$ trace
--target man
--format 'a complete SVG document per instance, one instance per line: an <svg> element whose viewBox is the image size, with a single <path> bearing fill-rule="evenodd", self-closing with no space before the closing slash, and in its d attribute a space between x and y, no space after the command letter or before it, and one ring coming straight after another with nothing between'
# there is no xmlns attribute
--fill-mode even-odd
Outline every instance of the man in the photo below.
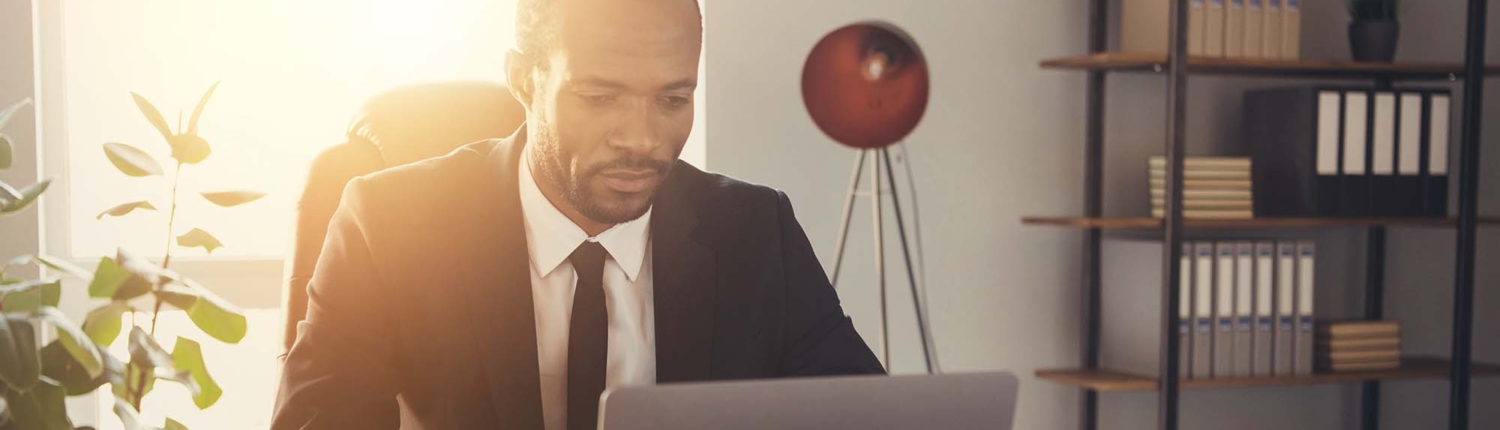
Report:
<svg viewBox="0 0 1500 430"><path fill-rule="evenodd" d="M881 365L852 327L782 193L700 171L677 160L693 122L692 98L701 47L701 16L694 0L520 0L516 50L507 55L507 73L514 96L527 108L527 124L510 138L474 143L443 157L355 179L346 189L309 288L310 308L286 361L273 429L504 428L572 430L596 428L599 396L608 386L788 376L883 373Z"/></svg>

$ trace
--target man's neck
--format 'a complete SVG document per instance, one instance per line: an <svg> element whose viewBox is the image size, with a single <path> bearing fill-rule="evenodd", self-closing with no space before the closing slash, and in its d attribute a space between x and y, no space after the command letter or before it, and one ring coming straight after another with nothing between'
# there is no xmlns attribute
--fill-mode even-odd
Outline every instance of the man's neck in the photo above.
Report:
<svg viewBox="0 0 1500 430"><path fill-rule="evenodd" d="M531 173L533 181L549 203L556 208L590 237L595 237L614 226L614 224L607 224L596 221L584 215L570 204L564 196L564 191L557 187L554 181L546 180L538 175L538 166L535 160L535 155L527 151L528 156L522 161L528 163L528 169Z"/></svg>

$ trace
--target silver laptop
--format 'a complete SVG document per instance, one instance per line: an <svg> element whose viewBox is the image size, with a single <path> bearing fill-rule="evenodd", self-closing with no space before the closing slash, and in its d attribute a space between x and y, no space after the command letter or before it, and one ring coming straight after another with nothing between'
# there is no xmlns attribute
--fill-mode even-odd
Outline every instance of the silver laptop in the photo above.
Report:
<svg viewBox="0 0 1500 430"><path fill-rule="evenodd" d="M676 384L620 388L607 391L601 401L600 430L755 429L809 430L814 429L932 429L983 429L1008 430L1012 427L1018 384L1013 374L996 372L940 375L843 377L786 379L733 382Z"/></svg>

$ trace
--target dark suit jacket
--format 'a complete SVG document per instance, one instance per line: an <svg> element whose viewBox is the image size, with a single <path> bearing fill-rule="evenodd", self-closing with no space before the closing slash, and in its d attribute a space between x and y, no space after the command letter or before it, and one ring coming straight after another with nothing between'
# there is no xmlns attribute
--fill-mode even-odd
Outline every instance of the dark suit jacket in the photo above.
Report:
<svg viewBox="0 0 1500 430"><path fill-rule="evenodd" d="M511 138L473 143L446 156L358 178L347 186L310 285L307 319L299 324L297 341L285 361L272 429L542 428L536 332L527 251L517 183L517 166L525 138L524 128ZM659 189L652 220L657 372L659 383L820 375L883 373L882 367L847 319L784 193L701 171L680 161Z"/></svg>

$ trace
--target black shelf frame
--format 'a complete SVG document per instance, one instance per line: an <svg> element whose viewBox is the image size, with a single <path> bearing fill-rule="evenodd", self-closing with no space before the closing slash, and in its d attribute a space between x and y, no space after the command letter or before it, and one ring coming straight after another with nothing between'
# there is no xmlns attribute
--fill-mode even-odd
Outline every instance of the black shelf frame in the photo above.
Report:
<svg viewBox="0 0 1500 430"><path fill-rule="evenodd" d="M1448 379L1450 383L1449 430L1468 430L1472 352L1473 298L1477 225L1479 150L1485 69L1485 46L1487 0L1468 0L1464 68L1458 84L1463 85L1464 95L1461 120L1459 180L1451 365ZM1184 237L1182 210L1182 175L1185 146L1186 97L1188 76L1186 35L1188 0L1173 0L1170 6L1169 48L1166 65L1168 111L1164 152L1168 161L1163 228L1161 336L1158 400L1158 428L1165 430L1177 430L1179 410L1179 342L1175 332L1178 322L1180 248ZM1104 102L1108 69L1091 69L1087 72L1086 97L1084 216L1101 217L1103 201ZM1081 366L1090 370L1099 368L1101 304L1100 268L1102 231L1097 227L1084 229L1082 263L1085 270L1082 280ZM1366 282L1364 294L1364 318L1374 320L1383 318L1386 226L1371 226L1366 229ZM1107 51L1109 0L1089 0L1088 49L1091 54ZM1376 381L1361 382L1360 429L1379 430L1380 383ZM1083 389L1079 429L1094 430L1098 427L1098 391ZM1369 76L1378 87L1389 88L1392 80L1416 76L1377 73Z"/></svg>

